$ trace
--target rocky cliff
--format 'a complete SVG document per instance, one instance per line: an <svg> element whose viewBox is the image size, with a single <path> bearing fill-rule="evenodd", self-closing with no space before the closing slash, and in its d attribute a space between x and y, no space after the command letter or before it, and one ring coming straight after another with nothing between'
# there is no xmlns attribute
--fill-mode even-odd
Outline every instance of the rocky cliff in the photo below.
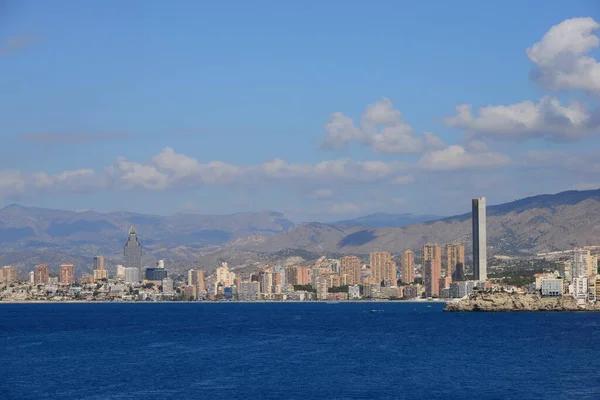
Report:
<svg viewBox="0 0 600 400"><path fill-rule="evenodd" d="M600 311L600 304L589 304L582 307L577 305L576 301L571 296L555 297L543 297L537 294L497 293L492 293L474 292L469 297L456 302L451 302L447 304L445 311L476 311L499 312L511 312L552 311Z"/></svg>

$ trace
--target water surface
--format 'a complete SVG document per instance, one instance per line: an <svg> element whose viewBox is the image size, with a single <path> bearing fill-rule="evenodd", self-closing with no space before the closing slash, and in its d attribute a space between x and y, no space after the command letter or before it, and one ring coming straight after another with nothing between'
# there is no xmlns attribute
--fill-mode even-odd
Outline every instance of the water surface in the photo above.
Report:
<svg viewBox="0 0 600 400"><path fill-rule="evenodd" d="M189 399L202 398L225 399L360 399L541 399L600 399L599 367L600 341L596 337L600 327L600 313L442 313L443 304L399 303L266 303L82 304L0 304L0 374L0 399L24 399Z"/></svg>

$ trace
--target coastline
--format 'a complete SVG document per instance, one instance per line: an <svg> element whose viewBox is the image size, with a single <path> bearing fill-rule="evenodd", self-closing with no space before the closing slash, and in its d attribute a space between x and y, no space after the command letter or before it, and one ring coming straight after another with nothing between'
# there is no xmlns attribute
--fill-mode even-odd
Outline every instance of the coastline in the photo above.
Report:
<svg viewBox="0 0 600 400"><path fill-rule="evenodd" d="M539 293L529 293L521 294L517 293L495 292L476 292L457 302L447 303L444 312L600 312L600 303L588 303L580 304L570 295L542 297Z"/></svg>
<svg viewBox="0 0 600 400"><path fill-rule="evenodd" d="M65 301L41 301L37 300L27 301L20 300L16 301L0 301L0 306L4 304L168 304L234 304L238 303L247 304L276 304L294 303L317 304L325 304L332 305L350 303L362 303L366 304L385 303L411 304L420 303L433 303L438 304L443 303L448 304L448 301L440 299L430 300L417 300L413 299L407 300L391 300L382 299L378 300L348 300L330 301L326 300L320 301L308 301L290 300L278 301L274 300L244 301L155 301L87 301L83 300Z"/></svg>

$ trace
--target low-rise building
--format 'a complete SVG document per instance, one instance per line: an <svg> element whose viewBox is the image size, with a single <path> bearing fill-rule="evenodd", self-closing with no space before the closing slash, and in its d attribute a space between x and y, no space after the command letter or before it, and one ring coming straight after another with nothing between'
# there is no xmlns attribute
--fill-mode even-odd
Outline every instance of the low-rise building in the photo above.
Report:
<svg viewBox="0 0 600 400"><path fill-rule="evenodd" d="M348 287L348 291L349 299L352 300L356 300L361 298L360 291L360 286L358 285L353 285Z"/></svg>
<svg viewBox="0 0 600 400"><path fill-rule="evenodd" d="M541 280L541 292L542 296L562 296L563 293L564 281L562 278L546 278Z"/></svg>
<svg viewBox="0 0 600 400"><path fill-rule="evenodd" d="M240 287L240 291L238 296L240 301L257 301L261 299L260 286L259 282L253 281L255 282L241 282Z"/></svg>

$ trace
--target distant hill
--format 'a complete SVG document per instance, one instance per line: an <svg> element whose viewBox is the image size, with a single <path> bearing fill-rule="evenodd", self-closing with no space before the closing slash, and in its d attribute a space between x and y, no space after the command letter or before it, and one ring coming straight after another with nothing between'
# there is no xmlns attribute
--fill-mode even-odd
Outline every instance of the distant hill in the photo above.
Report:
<svg viewBox="0 0 600 400"><path fill-rule="evenodd" d="M542 195L530 197L499 205L488 206L488 244L490 254L498 253L509 254L528 254L572 248L578 246L600 244L600 190L569 191L551 195ZM347 225L341 224L329 225L313 223L298 225L290 230L270 237L254 238L246 243L243 238L229 244L230 250L273 252L284 248L301 249L309 252L363 254L378 250L394 252L398 253L406 249L417 250L427 242L436 242L442 244L453 242L464 242L468 252L471 247L471 213L399 227L376 228L364 225ZM470 199L466 199L466 208L470 208Z"/></svg>
<svg viewBox="0 0 600 400"><path fill-rule="evenodd" d="M194 260L204 251L215 249L232 240L253 234L270 235L286 231L294 227L294 223L279 213L268 211L222 215L177 214L167 217L126 212L102 213L88 211L84 212L77 212L10 205L0 210L0 262L4 259L16 264L15 258L37 260L42 253L48 262L63 262L65 258L64 253L87 259L90 266L92 256L96 254L106 254L108 265L114 258L114 264L122 263L121 254L129 226L135 225L144 249L144 264L153 265L158 258L183 261Z"/></svg>
<svg viewBox="0 0 600 400"><path fill-rule="evenodd" d="M13 205L0 209L0 264L15 264L22 271L29 270L33 264L43 261L54 265L67 261L78 264L79 271L90 271L93 255L104 254L110 268L122 262L122 248L130 225L135 225L144 248L144 264L153 265L157 259L164 259L181 272L193 264L211 270L221 261L229 261L232 266L245 266L265 262L296 263L325 254L335 255L346 254L364 255L372 251L380 250L398 253L406 249L418 250L426 242L448 243L457 241L465 243L468 253L471 245L470 199L465 199L466 213L440 219L436 216L380 213L335 223L314 222L296 225L280 213L268 211L222 215L176 214L172 216L159 216L123 212L107 213L62 211ZM585 245L600 244L600 190L570 191L555 194L534 196L502 204L488 206L488 242L490 254L525 254L566 249Z"/></svg>
<svg viewBox="0 0 600 400"><path fill-rule="evenodd" d="M381 227L401 227L413 224L440 219L444 217L433 215L423 215L403 214L381 213L375 213L369 215L347 220L340 221L332 223L331 225L352 226L360 226L380 228Z"/></svg>

